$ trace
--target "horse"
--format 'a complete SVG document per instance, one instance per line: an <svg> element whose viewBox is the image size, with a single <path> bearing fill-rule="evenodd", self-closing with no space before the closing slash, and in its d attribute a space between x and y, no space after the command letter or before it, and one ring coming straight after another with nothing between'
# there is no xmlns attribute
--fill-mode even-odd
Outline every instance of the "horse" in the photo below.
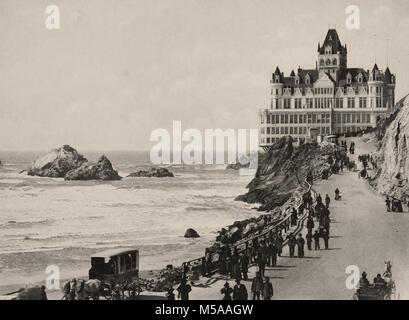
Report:
<svg viewBox="0 0 409 320"><path fill-rule="evenodd" d="M94 279L89 280L77 279L74 278L66 282L63 287L63 291L64 295L62 299L71 300L89 300L90 298L94 300L98 300L102 292L102 285L100 280Z"/></svg>
<svg viewBox="0 0 409 320"><path fill-rule="evenodd" d="M383 275L384 279L385 278L391 279L392 277L392 265L390 261L384 261L385 267Z"/></svg>

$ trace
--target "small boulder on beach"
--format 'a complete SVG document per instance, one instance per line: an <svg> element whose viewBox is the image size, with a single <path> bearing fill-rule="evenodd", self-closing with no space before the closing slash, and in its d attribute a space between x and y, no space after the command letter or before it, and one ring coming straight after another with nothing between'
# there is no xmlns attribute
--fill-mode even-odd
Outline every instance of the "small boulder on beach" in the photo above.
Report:
<svg viewBox="0 0 409 320"><path fill-rule="evenodd" d="M184 237L187 238L196 238L200 237L199 235L194 229L190 228L186 230Z"/></svg>
<svg viewBox="0 0 409 320"><path fill-rule="evenodd" d="M126 177L174 177L174 174L171 172L166 168L157 168L153 167L148 170L140 170L136 172L131 173Z"/></svg>

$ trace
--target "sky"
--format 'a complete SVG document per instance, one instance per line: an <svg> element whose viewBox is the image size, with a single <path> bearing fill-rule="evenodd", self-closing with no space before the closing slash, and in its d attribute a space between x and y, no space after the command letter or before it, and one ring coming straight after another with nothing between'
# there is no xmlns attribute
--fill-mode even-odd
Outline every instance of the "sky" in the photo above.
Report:
<svg viewBox="0 0 409 320"><path fill-rule="evenodd" d="M182 130L190 128L204 129L257 128L258 120L257 109L269 107L270 95L269 80L277 64L287 76L293 68L315 68L317 44L323 42L328 28L336 28L343 44L348 43L348 67L372 68L375 60L375 33L377 40L376 51L377 63L380 69L386 69L387 42L389 38L389 68L397 76L396 100L409 93L409 0L368 0L362 1L318 0L288 1L266 0L49 0L0 0L0 150L46 150L68 144L79 150L149 150L156 142L150 141L151 132L157 128L172 129L172 120L182 120ZM45 26L46 15L45 8L52 3L60 8L61 26L60 30L48 30ZM352 4L360 8L360 30L350 30L345 27L346 7Z"/></svg>

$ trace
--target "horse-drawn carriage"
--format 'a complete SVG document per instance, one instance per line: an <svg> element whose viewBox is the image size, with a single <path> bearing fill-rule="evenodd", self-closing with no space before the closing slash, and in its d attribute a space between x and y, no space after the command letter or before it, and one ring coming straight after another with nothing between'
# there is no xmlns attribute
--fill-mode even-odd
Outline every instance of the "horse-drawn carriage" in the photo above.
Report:
<svg viewBox="0 0 409 320"><path fill-rule="evenodd" d="M79 279L73 279L69 281L64 285L63 290L64 295L62 299L73 300L83 300L104 298L110 300L134 299L140 294L139 275L139 254L138 250L122 249L117 249L100 252L91 256L91 268L89 271L89 280Z"/></svg>
<svg viewBox="0 0 409 320"><path fill-rule="evenodd" d="M395 283L392 279L392 265L389 261L385 261L385 270L382 278L380 274L374 279L374 283L370 284L366 279L366 285L360 287L356 291L352 297L352 300L389 300L396 299L396 288ZM366 275L365 271L362 275Z"/></svg>
<svg viewBox="0 0 409 320"><path fill-rule="evenodd" d="M102 295L107 299L129 299L134 298L140 293L139 280L139 250L118 249L100 252L91 256L91 268L89 271L89 279L96 279L101 281L102 287Z"/></svg>
<svg viewBox="0 0 409 320"><path fill-rule="evenodd" d="M389 283L379 284L371 284L368 286L364 288L359 288L354 294L352 299L355 300L391 300L393 296L394 298L395 292L395 287L393 282Z"/></svg>

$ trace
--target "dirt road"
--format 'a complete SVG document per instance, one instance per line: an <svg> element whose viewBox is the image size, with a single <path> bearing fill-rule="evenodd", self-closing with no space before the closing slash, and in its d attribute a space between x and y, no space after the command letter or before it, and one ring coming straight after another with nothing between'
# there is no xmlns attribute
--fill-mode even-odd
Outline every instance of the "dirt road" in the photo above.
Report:
<svg viewBox="0 0 409 320"><path fill-rule="evenodd" d="M387 213L383 197L372 190L365 179L358 179L358 173L345 171L341 174L331 176L328 180L320 182L313 186L316 191L321 194L323 199L327 193L331 198L330 210L331 214L331 238L329 244L330 250L306 251L303 259L288 257L288 247L284 252L284 256L278 260L278 266L274 268L266 268L266 275L270 277L275 289L274 299L350 299L355 290L347 289L345 282L347 278L346 267L350 265L358 266L360 272L366 271L371 282L377 273L383 273L385 260L390 260L393 266L392 273L401 299L409 299L409 215L406 208L405 213ZM194 287L191 295L192 299L221 299L220 290L226 280L222 279L210 279L198 287ZM354 158L360 154L369 153L375 150L375 144L367 143L361 138L354 138L356 145ZM342 201L334 201L334 191L337 187L342 191ZM249 291L251 285L249 281L245 283ZM252 278L257 268L253 267L251 275ZM234 281L229 281L232 286Z"/></svg>

